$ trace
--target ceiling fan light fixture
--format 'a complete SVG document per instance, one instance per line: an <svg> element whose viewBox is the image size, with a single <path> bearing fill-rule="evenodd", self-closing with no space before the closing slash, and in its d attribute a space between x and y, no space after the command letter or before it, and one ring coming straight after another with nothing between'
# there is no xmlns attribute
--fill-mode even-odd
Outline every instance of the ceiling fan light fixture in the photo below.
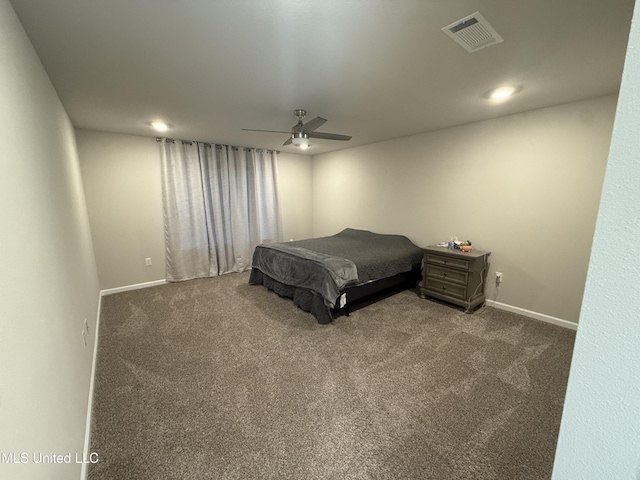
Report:
<svg viewBox="0 0 640 480"><path fill-rule="evenodd" d="M305 134L301 132L297 132L297 133L292 134L292 143L293 145L298 147L303 150L308 148L309 146L309 140L307 134Z"/></svg>

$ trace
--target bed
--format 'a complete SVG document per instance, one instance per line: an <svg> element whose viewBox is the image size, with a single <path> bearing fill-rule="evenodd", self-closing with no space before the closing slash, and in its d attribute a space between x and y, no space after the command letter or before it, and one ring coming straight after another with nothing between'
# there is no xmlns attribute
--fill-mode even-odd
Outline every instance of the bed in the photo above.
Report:
<svg viewBox="0 0 640 480"><path fill-rule="evenodd" d="M397 292L414 286L419 282L423 252L405 236L382 234L348 228L334 235L297 241L259 245L254 252L249 283L253 285L262 285L281 296L291 298L296 306L312 314L320 324L330 323L335 318Z"/></svg>

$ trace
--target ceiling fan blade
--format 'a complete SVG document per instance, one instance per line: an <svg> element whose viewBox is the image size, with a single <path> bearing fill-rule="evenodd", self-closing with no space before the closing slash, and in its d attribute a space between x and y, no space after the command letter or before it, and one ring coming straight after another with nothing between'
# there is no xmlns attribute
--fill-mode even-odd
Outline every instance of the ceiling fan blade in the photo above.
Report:
<svg viewBox="0 0 640 480"><path fill-rule="evenodd" d="M316 117L303 125L303 132L308 133L312 132L324 124L327 120L321 117Z"/></svg>
<svg viewBox="0 0 640 480"><path fill-rule="evenodd" d="M283 144L283 146L290 145L292 143L292 139L290 136Z"/></svg>
<svg viewBox="0 0 640 480"><path fill-rule="evenodd" d="M318 132L311 132L307 134L309 138L314 138L332 140L336 140L347 141L353 138L350 136L330 133Z"/></svg>
<svg viewBox="0 0 640 480"><path fill-rule="evenodd" d="M244 131L264 132L271 133L280 133L289 134L292 132L286 131L276 131L270 130L252 129L241 129Z"/></svg>

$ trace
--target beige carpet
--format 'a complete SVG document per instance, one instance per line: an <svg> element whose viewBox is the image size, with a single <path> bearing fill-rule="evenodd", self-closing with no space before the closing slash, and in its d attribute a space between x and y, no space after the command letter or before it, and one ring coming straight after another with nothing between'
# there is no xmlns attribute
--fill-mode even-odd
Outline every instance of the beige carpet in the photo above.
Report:
<svg viewBox="0 0 640 480"><path fill-rule="evenodd" d="M332 325L318 325L313 317L261 286L248 286L248 272L150 288L104 297L102 306L90 451L99 453L99 462L89 468L89 479L514 479L550 479L575 332L484 306L472 316L406 291L337 319Z"/></svg>

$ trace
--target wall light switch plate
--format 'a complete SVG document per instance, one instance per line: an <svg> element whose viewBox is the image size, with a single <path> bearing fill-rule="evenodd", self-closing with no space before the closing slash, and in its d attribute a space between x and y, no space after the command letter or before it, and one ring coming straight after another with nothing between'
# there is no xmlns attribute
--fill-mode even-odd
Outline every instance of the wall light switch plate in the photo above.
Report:
<svg viewBox="0 0 640 480"><path fill-rule="evenodd" d="M148 266L152 266L152 261L150 257L146 257L148 258L145 258L145 264L148 268Z"/></svg>

